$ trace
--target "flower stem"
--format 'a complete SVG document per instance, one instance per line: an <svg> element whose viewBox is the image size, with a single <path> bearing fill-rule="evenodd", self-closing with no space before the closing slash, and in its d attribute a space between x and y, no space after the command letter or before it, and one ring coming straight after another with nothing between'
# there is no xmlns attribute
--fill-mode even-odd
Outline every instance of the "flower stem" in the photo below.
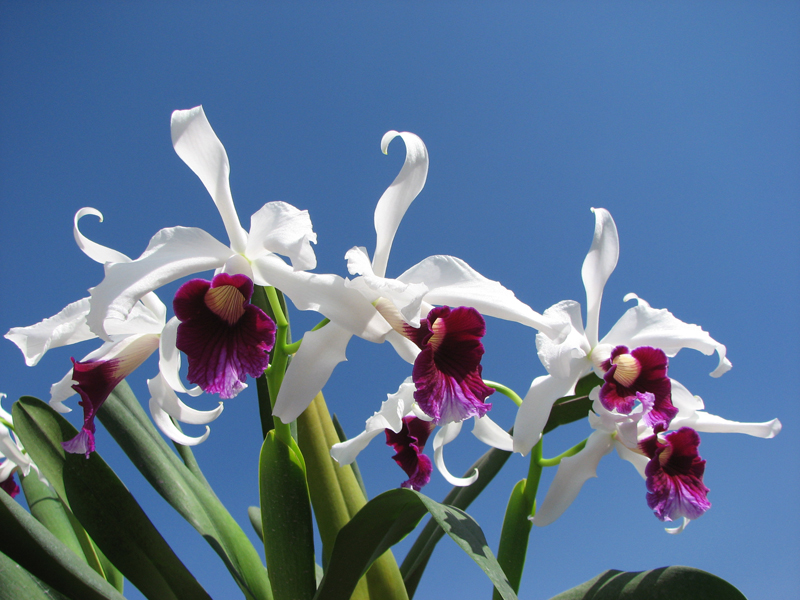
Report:
<svg viewBox="0 0 800 600"><path fill-rule="evenodd" d="M565 458L573 456L582 450L585 446L589 438L587 438L559 455L550 459L539 458L538 463L540 467L549 467L558 466L563 458Z"/></svg>
<svg viewBox="0 0 800 600"><path fill-rule="evenodd" d="M522 400L519 395L509 388L499 383L487 380L483 380L484 384L506 396L514 402L517 406L521 406Z"/></svg>

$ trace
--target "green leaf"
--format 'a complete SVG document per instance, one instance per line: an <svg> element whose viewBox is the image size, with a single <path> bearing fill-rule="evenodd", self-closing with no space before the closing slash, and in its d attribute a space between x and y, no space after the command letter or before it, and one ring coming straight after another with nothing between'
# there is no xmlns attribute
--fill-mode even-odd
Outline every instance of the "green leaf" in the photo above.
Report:
<svg viewBox="0 0 800 600"><path fill-rule="evenodd" d="M105 555L146 597L156 599L199 599L210 597L174 553L121 481L96 451L87 459L82 455L67 453L60 444L78 434L75 428L45 403L35 398L23 397L13 406L13 415L17 433L29 453L61 498Z"/></svg>
<svg viewBox="0 0 800 600"><path fill-rule="evenodd" d="M543 430L543 435L562 425L568 424L586 417L591 410L592 402L588 397L592 389L597 386L603 384L603 380L593 373L591 373L580 380L576 386L575 395L562 398L556 401L553 406L547 422Z"/></svg>
<svg viewBox="0 0 800 600"><path fill-rule="evenodd" d="M273 430L268 432L261 449L259 464L259 481L262 528L266 560L274 596L281 599L304 600L313 598L316 588L314 546L312 514L303 460L294 438L288 437L288 444L277 436Z"/></svg>
<svg viewBox="0 0 800 600"><path fill-rule="evenodd" d="M69 597L90 600L124 600L122 595L86 563L81 552L80 557L73 549L69 548L5 493L0 492L0 552L38 578ZM5 590L5 571L0 576L0 590ZM33 598L38 596L21 594L12 598ZM0 592L0 599L4 597Z"/></svg>
<svg viewBox="0 0 800 600"><path fill-rule="evenodd" d="M698 569L682 566L673 566L638 572L626 572L615 570L608 570L591 580L555 596L550 600L672 600L676 598L683 600L746 600L745 596L731 584L716 576Z"/></svg>
<svg viewBox="0 0 800 600"><path fill-rule="evenodd" d="M125 381L112 392L98 413L98 418L132 462L159 494L200 533L222 559L234 579L247 597L262 600L271 600L272 594L267 572L258 553L244 532L210 488L200 472L189 449L183 449L182 454L192 467L187 467L170 448L156 429Z"/></svg>
<svg viewBox="0 0 800 600"><path fill-rule="evenodd" d="M439 525L484 571L505 600L516 600L516 596L488 546L480 528L471 517L459 509L438 503L418 492L408 489L395 489L382 494L367 503L338 534L325 575L315 596L315 600L347 600L361 577L376 558L403 538L414 529L427 511Z"/></svg>
<svg viewBox="0 0 800 600"><path fill-rule="evenodd" d="M0 552L0 600L71 600L66 596L61 594L31 574L4 554Z"/></svg>

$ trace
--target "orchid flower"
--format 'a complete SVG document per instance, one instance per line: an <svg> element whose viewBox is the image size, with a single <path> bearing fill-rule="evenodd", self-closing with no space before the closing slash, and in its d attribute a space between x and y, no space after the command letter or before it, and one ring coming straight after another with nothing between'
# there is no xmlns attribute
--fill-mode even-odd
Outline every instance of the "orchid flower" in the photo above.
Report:
<svg viewBox="0 0 800 600"><path fill-rule="evenodd" d="M599 339L599 313L604 285L616 266L619 254L619 240L615 223L606 209L593 209L596 221L593 242L583 264L582 275L587 297L587 316L585 329L582 321L580 305L573 301L562 301L545 311L544 316L570 323L567 333L557 338L538 333L536 340L538 355L549 373L534 380L517 414L514 427L514 450L526 455L540 438L553 404L557 399L572 394L578 380L593 370L606 381L599 395L606 409L631 410L637 393L654 393L656 410L646 416L650 424L664 430L675 414L674 408L680 402L692 404L692 396L674 381L665 377L667 357L673 357L683 348L691 348L708 355L718 353L719 363L710 376L719 377L731 368L725 348L697 325L684 323L665 309L655 309L634 294L627 294L623 300L637 299L637 306L629 309L603 338Z"/></svg>
<svg viewBox="0 0 800 600"><path fill-rule="evenodd" d="M388 340L404 360L414 363L421 348L402 333L405 325L416 329L435 305L463 306L477 309L480 313L525 324L554 335L561 331L556 320L545 318L517 299L514 294L499 283L486 278L456 257L439 255L426 258L394 279L385 277L389 254L398 227L407 209L423 188L427 177L429 161L427 149L419 137L409 132L388 131L381 139L381 149L386 155L390 141L399 136L406 145L406 157L401 171L381 197L375 209L374 221L377 238L375 254L371 262L365 247L354 247L346 253L348 270L354 278L346 282L347 288L358 292L373 309L375 315L383 324L381 340ZM324 386L337 364L345 360L345 350L354 332L334 317L327 325L304 335L302 343L288 369L274 407L274 414L286 422L296 419Z"/></svg>
<svg viewBox="0 0 800 600"><path fill-rule="evenodd" d="M287 295L299 310L314 310L339 323L350 332L375 340L381 338L383 324L371 305L358 293L346 287L341 277L304 272L316 266L316 259L311 244L317 241L308 213L283 202L268 202L252 216L249 233L242 228L233 202L229 180L230 167L225 149L208 122L202 106L191 109L175 111L171 119L171 133L174 150L199 178L211 196L222 218L230 243L226 246L201 229L181 227L163 228L153 237L144 253L137 260L107 264L105 279L91 291L91 309L87 321L92 332L105 339L117 331L140 299L163 285L189 275L212 269L232 275L244 275L257 285L274 286ZM289 256L292 267L277 255Z"/></svg>
<svg viewBox="0 0 800 600"><path fill-rule="evenodd" d="M743 423L731 421L703 412L703 401L698 397L692 397L686 388L673 381L677 413L670 423L671 433L657 433L645 417L656 402L653 393L639 393L637 405L628 415L606 409L601 401L599 388L592 389L593 412L589 414L589 423L595 431L589 436L583 449L574 455L561 460L557 473L543 501L532 518L533 523L539 526L546 526L558 519L574 500L585 482L596 475L597 465L602 457L615 448L620 457L630 462L647 482L647 502L661 521L671 521L682 518L682 524L676 528L666 528L667 533L680 533L690 521L700 516L710 505L706 497L707 490L702 483L704 463L697 454L698 432L723 433L741 433L765 439L774 438L781 431L781 422L777 419L761 423Z"/></svg>
<svg viewBox="0 0 800 600"><path fill-rule="evenodd" d="M59 382L52 386L50 404L56 411L64 413L72 411L62 402L77 392L81 397L80 403L84 411L84 422L78 437L64 443L65 450L89 456L94 449L95 415L114 388L160 347L159 375L147 382L151 392L150 410L154 420L169 438L184 445L193 445L204 441L209 433L208 425L203 436L191 437L184 434L171 422L170 417L189 424L207 424L219 416L223 405L211 411L198 411L187 406L176 397L175 390L195 396L202 392L199 387L188 391L179 380L180 357L175 348L175 333L177 322L170 326L166 324L166 307L154 293L148 293L135 303L124 321L116 323L115 329L102 346L78 361L73 360L73 369ZM49 349L69 345L98 337L90 330L87 320L90 310L90 298L84 298L67 306L56 315L29 327L12 328L5 336L20 348L28 366L35 366ZM74 237L79 248L92 259L107 266L131 262L129 258L121 253L91 241L80 232L79 220L89 213L103 221L102 213L92 208L83 208L76 213L73 224Z"/></svg>
<svg viewBox="0 0 800 600"><path fill-rule="evenodd" d="M38 468L28 455L20 442L13 433L13 422L11 414L4 410L1 405L3 400L8 396L0 392L0 487L13 498L21 491L13 478L13 473L18 470L23 476L27 476L32 468L35 471L42 482L47 483L46 479L42 476Z"/></svg>

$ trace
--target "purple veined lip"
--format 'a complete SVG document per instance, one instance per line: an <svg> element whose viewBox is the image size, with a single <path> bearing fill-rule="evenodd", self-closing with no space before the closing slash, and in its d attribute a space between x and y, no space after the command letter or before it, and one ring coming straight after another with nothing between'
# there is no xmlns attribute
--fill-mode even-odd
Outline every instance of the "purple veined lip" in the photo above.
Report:
<svg viewBox="0 0 800 600"><path fill-rule="evenodd" d="M386 444L393 447L396 453L392 458L402 468L409 478L401 484L401 487L418 491L430 481L432 470L432 465L430 459L422 453L425 445L434 427L433 422L423 420L413 416L408 416L403 419L403 425L400 431L396 433L390 429L386 429Z"/></svg>

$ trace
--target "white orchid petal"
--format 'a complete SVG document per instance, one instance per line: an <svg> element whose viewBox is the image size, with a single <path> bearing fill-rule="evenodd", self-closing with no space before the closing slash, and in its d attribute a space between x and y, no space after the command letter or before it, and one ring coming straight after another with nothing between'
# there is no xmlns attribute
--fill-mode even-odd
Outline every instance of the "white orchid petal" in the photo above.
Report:
<svg viewBox="0 0 800 600"><path fill-rule="evenodd" d="M453 422L444 426L438 431L433 440L434 460L437 468L448 483L452 485L462 487L470 485L476 481L479 475L477 468L471 476L464 478L455 477L448 471L445 465L443 455L443 446L452 441L457 437L461 429L463 422Z"/></svg>
<svg viewBox="0 0 800 600"><path fill-rule="evenodd" d="M413 133L389 131L381 139L381 149L384 154L388 153L389 143L398 135L402 138L406 147L406 158L400 172L378 201L374 215L374 223L377 236L376 246L372 266L375 274L381 277L385 276L389 255L395 234L406 211L412 202L424 187L427 176L429 163L427 150L421 139Z"/></svg>
<svg viewBox="0 0 800 600"><path fill-rule="evenodd" d="M0 483L4 482L9 477L13 474L14 470L17 469L17 465L12 460L7 459L0 462ZM1 453L0 457L2 457Z"/></svg>
<svg viewBox="0 0 800 600"><path fill-rule="evenodd" d="M317 237L313 230L308 211L300 210L285 202L269 202L252 215L247 245L246 255L252 259L266 251L289 257L295 270L308 270L316 267L316 256L310 243L316 243Z"/></svg>
<svg viewBox="0 0 800 600"><path fill-rule="evenodd" d="M390 343L401 358L407 362L413 365L420 351L419 347L417 346L407 338L401 335L397 331L391 330L386 336L386 340Z"/></svg>
<svg viewBox="0 0 800 600"><path fill-rule="evenodd" d="M718 433L740 433L766 439L774 438L782 429L782 425L779 419L759 423L739 422L729 420L701 411L697 411L690 418L682 419L678 417L671 422L670 429L677 429L681 427L690 427L699 432Z"/></svg>
<svg viewBox="0 0 800 600"><path fill-rule="evenodd" d="M387 400L382 403L380 410L374 413L366 422L364 431L352 439L332 445L331 456L340 464L351 464L372 439L387 429L398 432L402 429L402 419L410 411L414 403L413 396L415 388L411 378L407 378L400 386L397 392L387 395Z"/></svg>
<svg viewBox="0 0 800 600"><path fill-rule="evenodd" d="M589 372L591 364L587 359L587 354L592 350L584 333L582 321L580 304L574 301L566 300L558 303L545 311L545 317L564 324L561 335L553 338L543 333L536 335L537 353L543 365L549 374L561 379L570 379L579 377Z"/></svg>
<svg viewBox="0 0 800 600"><path fill-rule="evenodd" d="M159 428L168 438L177 443L186 446L193 446L201 443L206 440L210 432L210 427L206 425L204 434L198 437L192 437L185 434L178 429L172 421L167 412L162 409L154 398L150 398L149 407L153 420Z"/></svg>
<svg viewBox="0 0 800 600"><path fill-rule="evenodd" d="M352 334L332 322L318 330L306 332L299 349L289 365L273 408L273 414L286 423L293 421L308 407L314 398L323 388L337 364L346 360L346 348Z"/></svg>
<svg viewBox="0 0 800 600"><path fill-rule="evenodd" d="M673 528L665 528L666 532L673 535L682 533L691 520L687 517L683 517L682 523L679 527Z"/></svg>
<svg viewBox="0 0 800 600"><path fill-rule="evenodd" d="M232 253L230 249L219 242L203 230L195 228L174 227L161 230L153 237L144 253L137 259L129 263L116 263L107 265L105 279L96 287L91 289L91 310L87 318L90 329L104 339L113 334L118 323L124 322L139 298L163 285L189 275L223 266Z"/></svg>
<svg viewBox="0 0 800 600"><path fill-rule="evenodd" d="M474 419L473 435L485 444L498 449L512 452L514 443L511 435L488 417L485 415L479 419L476 415Z"/></svg>
<svg viewBox="0 0 800 600"><path fill-rule="evenodd" d="M117 251L94 242L85 237L79 230L79 220L84 216L88 214L98 217L100 222L104 220L101 212L91 207L84 207L77 212L74 217L73 234L77 245L87 256L96 262L103 264L110 262L130 262L131 259L125 255Z"/></svg>
<svg viewBox="0 0 800 600"><path fill-rule="evenodd" d="M347 287L358 290L368 301L374 304L377 299L387 299L393 305L397 312L397 316L404 322L408 323L415 327L419 327L421 306L428 289L424 284L416 283L404 283L396 279L390 279L369 275L363 275L345 283Z"/></svg>
<svg viewBox="0 0 800 600"><path fill-rule="evenodd" d="M180 376L181 356L176 346L177 336L177 329L181 322L174 316L166 325L161 334L159 345L159 370L168 385L177 392L187 393L191 396L199 396L203 391L198 385L190 389L185 387Z"/></svg>
<svg viewBox="0 0 800 600"><path fill-rule="evenodd" d="M211 422L217 418L222 412L224 407L221 401L216 409L205 411L194 409L188 406L181 401L160 372L155 378L147 380L147 385L152 397L157 403L159 407L172 417L181 422L196 425L203 425Z"/></svg>
<svg viewBox="0 0 800 600"><path fill-rule="evenodd" d="M13 439L8 429L4 426L0 425L0 455L4 456L19 467L23 475L27 475L30 469L31 461L29 457L21 451Z"/></svg>
<svg viewBox="0 0 800 600"><path fill-rule="evenodd" d="M230 168L227 154L224 147L211 127L201 105L192 109L173 111L171 119L171 135L174 148L179 157L188 165L201 181L211 196L220 213L231 243L231 247L237 253L244 253L247 242L247 236L239 221L231 194L229 180Z"/></svg>
<svg viewBox="0 0 800 600"><path fill-rule="evenodd" d="M623 344L631 348L642 346L650 346L660 348L670 357L674 356L683 348L692 348L708 356L717 351L720 360L717 367L710 375L714 377L719 377L731 368L731 363L726 357L726 347L716 341L698 325L686 323L676 318L666 309L654 309L646 302L640 299L634 294L627 294L625 300L637 299L638 303L636 307L628 309L603 339L604 343L615 345Z"/></svg>
<svg viewBox="0 0 800 600"><path fill-rule="evenodd" d="M649 461L648 457L642 454L635 452L623 444L617 439L614 444L618 454L621 458L631 463L643 479L646 479L645 468Z"/></svg>
<svg viewBox="0 0 800 600"><path fill-rule="evenodd" d="M86 322L86 317L89 311L89 298L84 298L67 306L57 314L34 325L26 327L16 327L9 330L4 337L17 345L24 355L26 364L30 366L36 365L42 357L49 349L72 344L96 337L90 330Z"/></svg>
<svg viewBox="0 0 800 600"><path fill-rule="evenodd" d="M572 380L556 378L550 375L538 377L534 380L519 409L515 420L513 437L514 441L513 450L524 455L528 453L539 440L549 417L553 404L558 399L571 393L578 378Z"/></svg>
<svg viewBox="0 0 800 600"><path fill-rule="evenodd" d="M72 387L76 383L72 378L73 371L71 369L60 381L52 385L50 389L50 393L51 397L48 404L55 410L60 413L67 413L73 410L62 403L64 401L77 393Z"/></svg>
<svg viewBox="0 0 800 600"><path fill-rule="evenodd" d="M12 422L12 418L11 414L6 411L2 408L2 402L8 395L4 393L0 393L0 417L8 421L8 422Z"/></svg>
<svg viewBox="0 0 800 600"><path fill-rule="evenodd" d="M595 215L595 230L592 244L582 266L582 277L587 296L587 308L586 335L592 348L598 343L599 315L603 292L606 282L615 268L619 257L619 240L616 226L609 212L601 208L591 208Z"/></svg>
<svg viewBox="0 0 800 600"><path fill-rule="evenodd" d="M429 289L425 296L425 301L433 305L470 306L485 315L521 323L544 331L553 336L558 335L561 329L561 325L540 314L518 299L513 292L498 282L488 279L479 273L462 260L454 256L436 255L427 258L412 267L399 276L396 280L409 284L423 284ZM418 326L419 314L414 315L416 322L408 320L414 326Z"/></svg>
<svg viewBox="0 0 800 600"><path fill-rule="evenodd" d="M704 405L702 399L698 396L691 394L688 389L679 382L671 378L671 397L673 406L678 409L678 418L692 414L696 411L704 409Z"/></svg>
<svg viewBox="0 0 800 600"><path fill-rule="evenodd" d="M330 274L319 274L300 271L295 271L280 258L273 254L267 254L253 261L254 280L259 285L272 285L283 292L299 310L312 310L317 311L344 329L369 341L382 342L390 327L370 303L357 290L346 287L344 278Z"/></svg>
<svg viewBox="0 0 800 600"><path fill-rule="evenodd" d="M374 274L369 256L365 247L352 247L345 255L348 271L351 275L365 275L374 276Z"/></svg>
<svg viewBox="0 0 800 600"><path fill-rule="evenodd" d="M588 439L585 447L574 456L562 459L555 477L549 488L544 500L532 519L533 523L538 526L546 526L557 520L576 498L584 483L589 479L597 476L596 469L602 457L609 453L613 446L612 436L602 431L594 431Z"/></svg>

